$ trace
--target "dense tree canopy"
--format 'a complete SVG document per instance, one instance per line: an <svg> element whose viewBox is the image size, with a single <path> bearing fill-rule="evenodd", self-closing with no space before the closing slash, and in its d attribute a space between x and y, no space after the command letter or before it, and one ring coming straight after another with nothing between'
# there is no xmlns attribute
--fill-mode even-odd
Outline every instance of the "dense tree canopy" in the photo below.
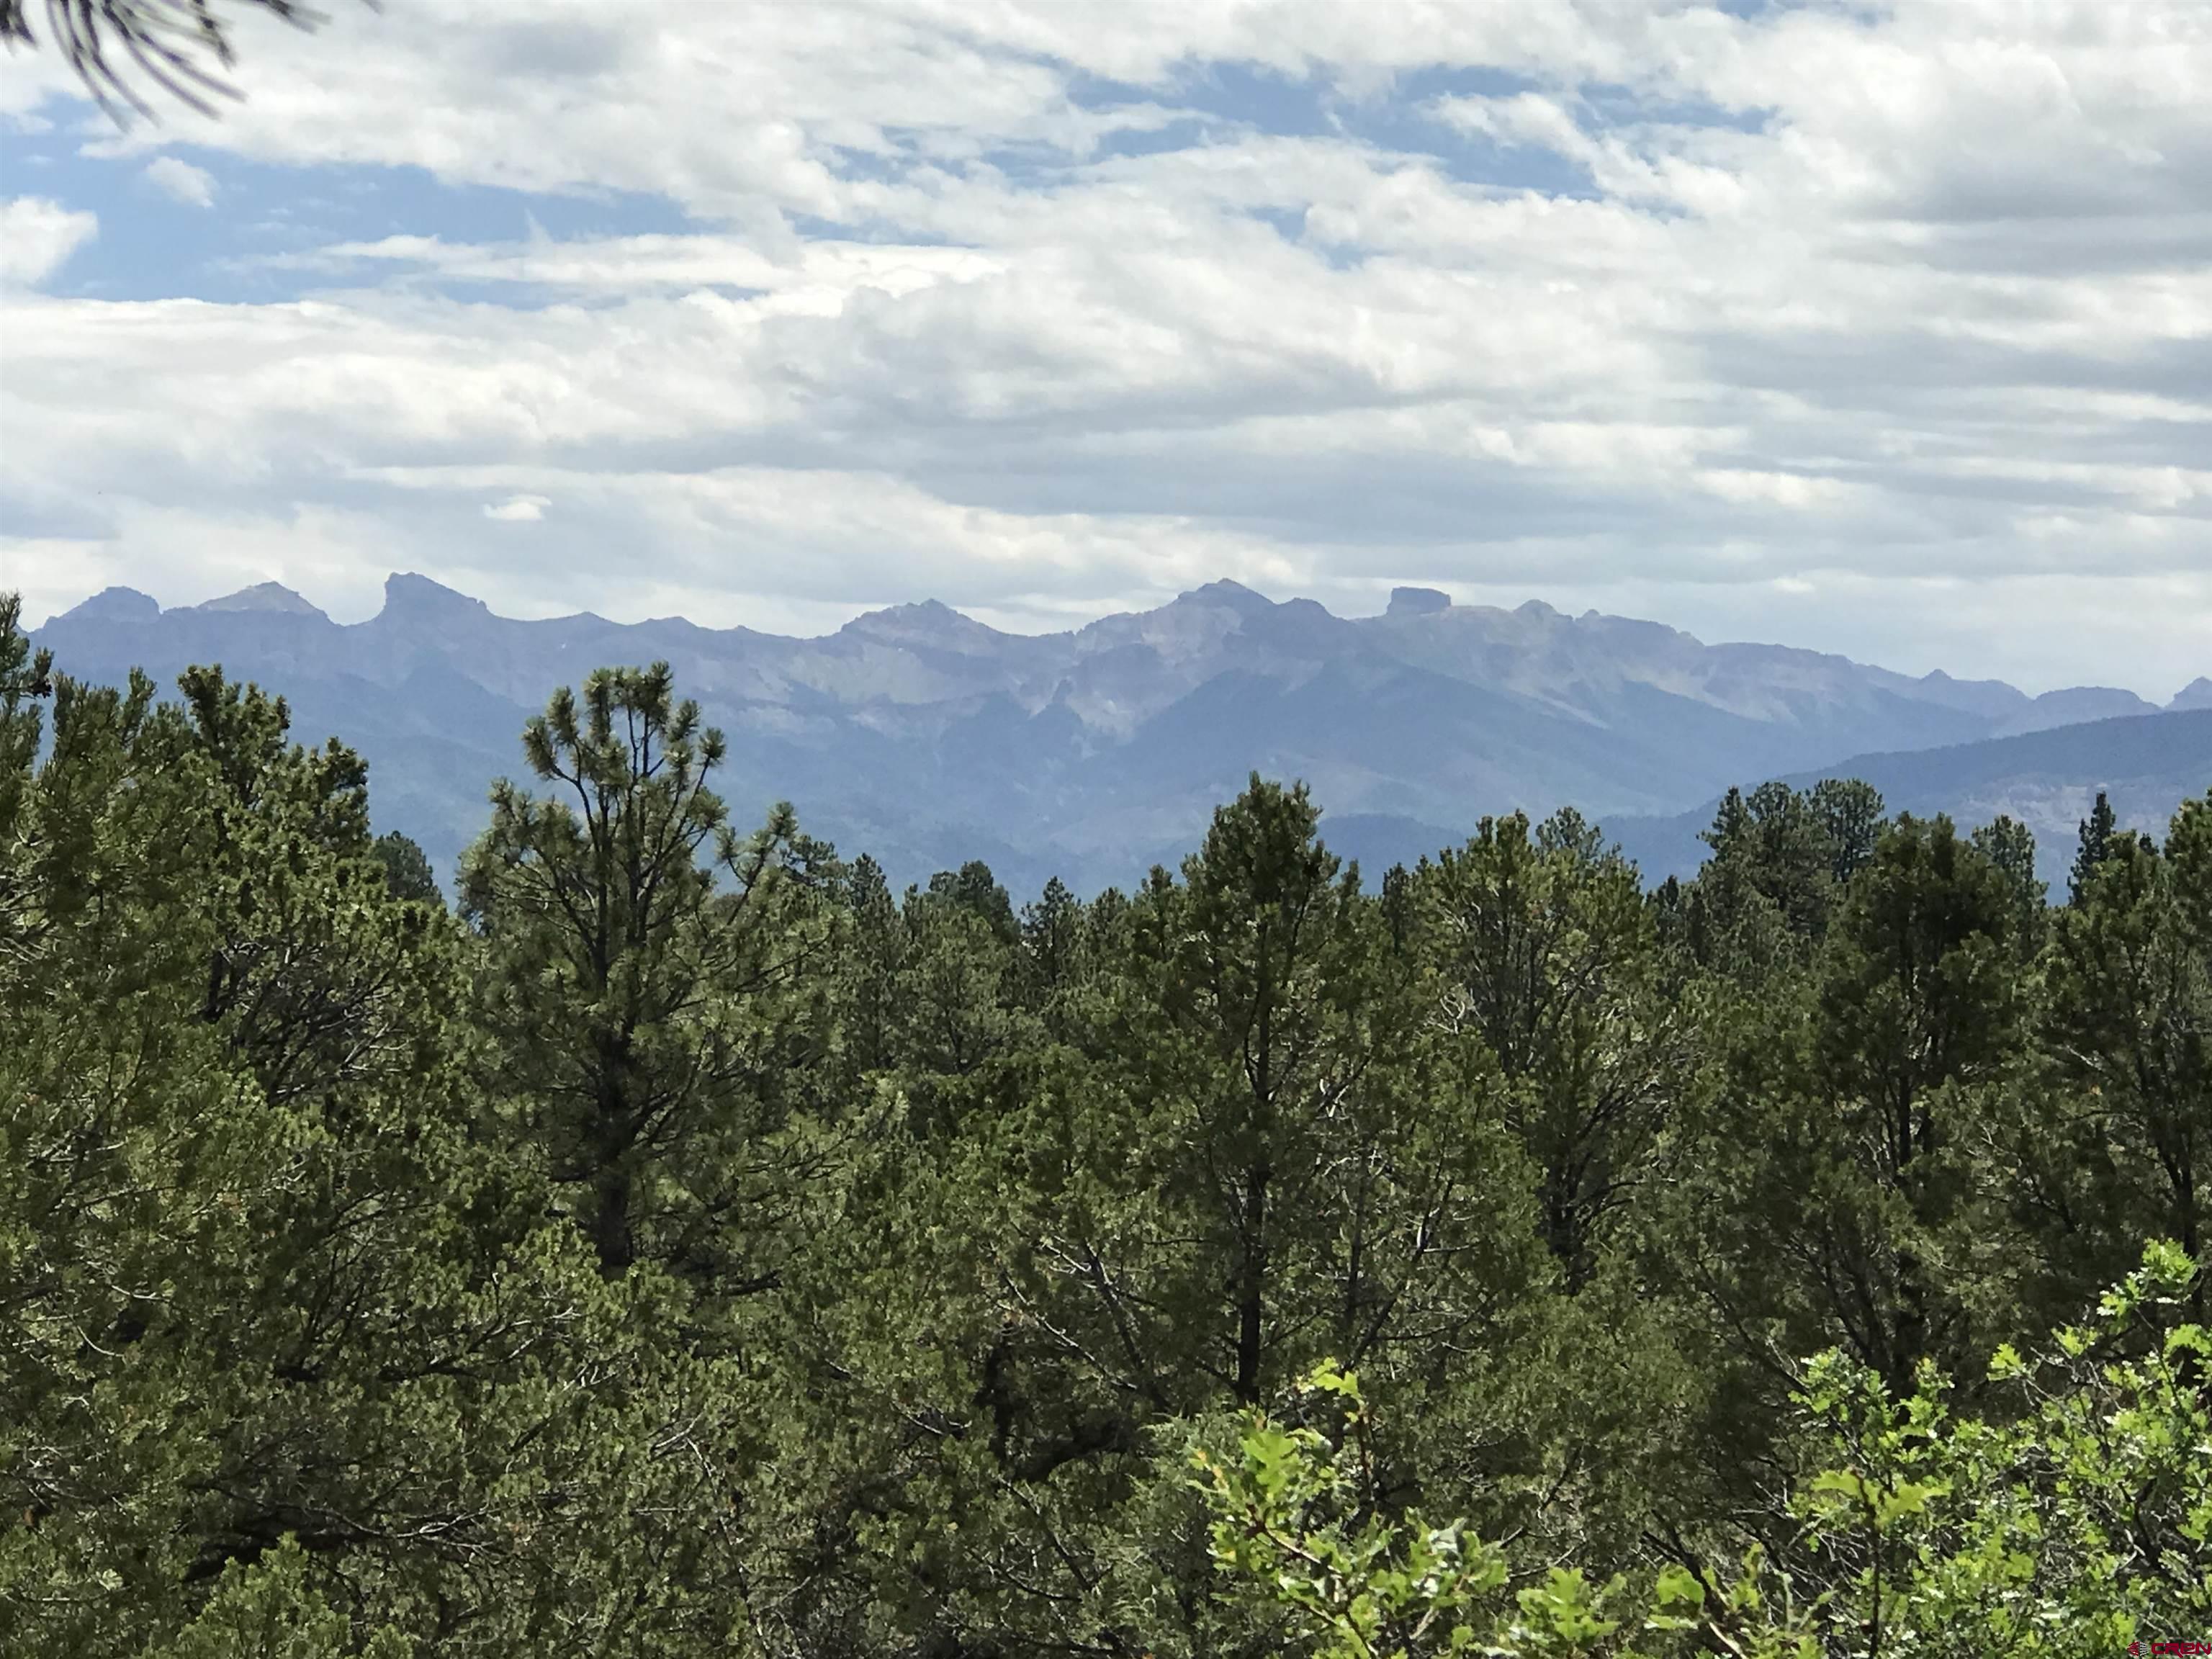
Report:
<svg viewBox="0 0 2212 1659"><path fill-rule="evenodd" d="M32 652L0 604L0 1651L46 1654L1003 1656L2101 1652L2203 1632L2212 1601L2203 1322L2212 1179L2212 794L2149 835L2091 811L2067 904L2048 907L2022 826L1893 818L1863 785L1763 786L1722 804L1700 876L1655 891L1577 815L1486 819L1465 844L1376 879L1337 859L1306 790L1253 778L1181 867L1085 900L1057 883L1019 903L977 862L896 893L874 863L809 840L783 805L745 833L714 789L722 744L660 666L606 669L551 698L450 890L404 837L374 835L372 780L342 744L300 743L281 698L198 668L175 686L88 687Z"/></svg>

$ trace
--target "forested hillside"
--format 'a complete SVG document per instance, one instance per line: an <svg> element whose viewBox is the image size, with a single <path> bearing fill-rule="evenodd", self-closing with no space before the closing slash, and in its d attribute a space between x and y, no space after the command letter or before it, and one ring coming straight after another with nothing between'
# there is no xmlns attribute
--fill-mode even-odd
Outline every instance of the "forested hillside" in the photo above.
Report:
<svg viewBox="0 0 2212 1659"><path fill-rule="evenodd" d="M2156 839L2084 823L2066 890L2046 894L2023 827L1893 816L1864 784L1728 795L1698 873L1655 890L1576 812L1498 818L1411 867L1361 871L1328 852L1306 790L1254 777L1180 867L1082 902L1056 883L1020 908L981 862L896 891L863 848L817 842L787 810L737 824L715 789L726 749L665 667L600 669L532 718L450 893L411 842L373 834L368 769L265 693L208 670L99 688L40 654L0 604L0 1651L21 1655L911 1656L2100 1654L2212 1634L2212 1448L2203 1328L2212 1164L2212 793L2188 801Z"/></svg>
<svg viewBox="0 0 2212 1659"><path fill-rule="evenodd" d="M1828 779L1863 781L1877 787L1892 809L1927 816L1946 811L1965 822L1984 823L2003 816L2024 823L2039 837L2037 874L2047 882L2063 882L2074 849L2075 828L2100 794L2124 825L2159 826L2212 775L2212 708L2184 708L2179 700L2165 713L2094 720L1972 743L1920 750L1856 756L1825 769L1788 775L1782 781L1807 790ZM1702 838L1714 810L1711 805L1668 819L1615 818L1607 822L1650 880L1694 874L1707 850Z"/></svg>

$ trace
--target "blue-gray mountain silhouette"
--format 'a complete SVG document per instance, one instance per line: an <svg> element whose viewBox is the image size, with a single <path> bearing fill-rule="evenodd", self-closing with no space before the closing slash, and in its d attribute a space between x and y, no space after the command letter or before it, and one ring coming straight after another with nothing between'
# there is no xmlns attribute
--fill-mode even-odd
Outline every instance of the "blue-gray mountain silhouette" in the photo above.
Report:
<svg viewBox="0 0 2212 1659"><path fill-rule="evenodd" d="M1820 653L1755 644L1709 645L1662 624L1528 604L1516 610L1456 606L1435 590L1399 588L1382 616L1346 619L1304 599L1277 603L1233 582L1212 582L1161 607L1042 637L1003 634L934 601L870 612L825 637L804 639L664 619L625 625L591 615L519 621L420 575L393 574L378 616L345 626L276 583L167 611L131 589L109 588L38 631L66 672L115 680L137 664L163 678L205 661L285 693L302 737L338 734L369 760L377 823L411 834L446 871L482 823L489 781L521 772L518 732L553 688L602 665L666 659L730 739L724 793L741 820L789 798L806 826L849 851L872 851L899 880L979 856L1021 890L1057 873L1082 889L1127 881L1190 848L1211 811L1255 771L1311 783L1334 842L1365 857L1419 852L1463 837L1484 814L1573 805L1592 817L1661 824L1736 784L1819 770L1872 751L1933 750L2106 717L2155 712L2134 694L2087 687L2033 698L2002 683L1898 674ZM2053 803L2099 779L2051 782Z"/></svg>

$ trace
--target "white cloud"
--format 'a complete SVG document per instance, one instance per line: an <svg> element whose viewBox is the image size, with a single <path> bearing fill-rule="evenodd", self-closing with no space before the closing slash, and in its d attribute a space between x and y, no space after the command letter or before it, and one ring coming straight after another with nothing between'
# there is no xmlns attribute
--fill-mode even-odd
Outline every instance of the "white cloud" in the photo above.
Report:
<svg viewBox="0 0 2212 1659"><path fill-rule="evenodd" d="M296 525L318 526L317 569L365 560L318 599L373 593L388 550L508 605L797 617L931 592L1003 619L1060 620L1223 574L1358 608L1395 580L1638 611L1691 626L2027 678L2185 679L2211 669L2212 123L2212 11L2188 2L1775 9L1747 21L1702 7L1316 5L1139 8L554 3L455 9L415 0L371 16L341 8L318 36L247 25L238 75L249 100L191 142L276 164L416 165L451 183L663 195L698 218L692 234L459 242L424 224L258 266L325 289L283 304L12 300L0 435L9 522L63 526L113 568L216 568L241 523L265 562ZM1413 104L1393 77L1433 68L1501 71L1522 90ZM1336 120L1267 120L1215 83L1222 65ZM1511 176L1573 180L1558 194L1495 182L1500 154ZM140 131L96 147L137 156L161 137ZM485 519L542 522L518 541Z"/></svg>
<svg viewBox="0 0 2212 1659"><path fill-rule="evenodd" d="M205 208L213 207L216 198L216 182L211 173L177 157L163 154L148 163L143 173L148 181L168 197L186 205Z"/></svg>
<svg viewBox="0 0 2212 1659"><path fill-rule="evenodd" d="M1594 161L1601 149L1582 129L1575 118L1554 99L1535 93L1523 93L1506 97L1460 97L1438 100L1433 109L1439 118L1465 131L1478 133L1505 143L1538 146L1577 161Z"/></svg>
<svg viewBox="0 0 2212 1659"><path fill-rule="evenodd" d="M97 218L92 212L69 210L57 202L36 197L19 197L0 202L0 287L35 287L58 270L77 248L97 234Z"/></svg>

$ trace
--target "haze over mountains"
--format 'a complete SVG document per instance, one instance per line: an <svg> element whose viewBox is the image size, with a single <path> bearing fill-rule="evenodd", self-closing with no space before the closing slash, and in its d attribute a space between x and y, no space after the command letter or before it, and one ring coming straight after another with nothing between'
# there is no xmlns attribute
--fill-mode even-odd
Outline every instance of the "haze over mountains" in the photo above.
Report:
<svg viewBox="0 0 2212 1659"><path fill-rule="evenodd" d="M896 883L981 856L1018 893L1056 873L1081 890L1127 882L1193 846L1211 811L1255 771L1312 784L1332 846L1371 862L1413 856L1465 836L1483 814L1571 805L1605 823L1654 877L1694 866L1712 798L1772 776L1866 775L1900 808L1981 820L2008 811L2036 828L2049 871L2063 868L2075 825L2098 787L2111 788L2124 817L2158 830L2180 798L2212 784L2212 678L2199 678L2163 710L2127 690L2082 686L2032 697L2003 683L1905 675L1799 648L1703 642L1662 624L1528 604L1514 611L1455 605L1433 590L1398 588L1383 616L1340 618L1310 599L1277 603L1231 581L1212 582L1160 607L1041 637L1003 634L933 601L872 612L823 638L799 639L668 619L623 625L592 615L516 621L420 575L392 574L377 617L345 626L276 583L167 611L134 590L111 587L38 630L65 672L112 681L139 665L166 682L190 663L214 662L287 695L302 738L337 733L368 759L378 827L405 830L445 872L483 822L489 781L522 772L518 732L553 689L603 665L666 659L730 741L722 791L740 823L789 798L809 830L883 862Z"/></svg>

